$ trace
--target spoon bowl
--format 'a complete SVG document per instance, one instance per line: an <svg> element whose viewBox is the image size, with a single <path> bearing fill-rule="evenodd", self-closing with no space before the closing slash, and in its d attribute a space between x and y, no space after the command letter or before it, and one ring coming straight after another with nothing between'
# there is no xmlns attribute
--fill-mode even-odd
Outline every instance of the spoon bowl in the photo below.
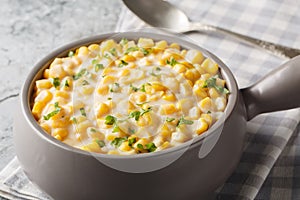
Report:
<svg viewBox="0 0 300 200"><path fill-rule="evenodd" d="M254 38L244 35L222 28L210 25L197 22L191 22L185 13L176 7L166 1L160 0L123 0L124 4L134 13L141 19L148 24L155 27L160 28L166 31L185 33L193 31L207 32L212 33L219 33L249 45L263 49L279 57L286 58L292 58L300 54L300 50L291 48Z"/></svg>

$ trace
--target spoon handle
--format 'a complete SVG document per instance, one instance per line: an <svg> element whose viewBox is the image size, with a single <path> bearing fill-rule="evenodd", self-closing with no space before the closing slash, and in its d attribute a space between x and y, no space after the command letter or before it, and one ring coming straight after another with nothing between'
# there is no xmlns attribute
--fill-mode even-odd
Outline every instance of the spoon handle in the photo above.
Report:
<svg viewBox="0 0 300 200"><path fill-rule="evenodd" d="M225 35L229 36L242 42L252 46L261 48L277 56L284 58L292 58L298 55L300 55L300 49L296 49L280 45L265 41L254 38L234 32L233 32L229 30L218 27L213 26L199 23L191 23L191 29L195 30L195 31L216 32L221 33Z"/></svg>

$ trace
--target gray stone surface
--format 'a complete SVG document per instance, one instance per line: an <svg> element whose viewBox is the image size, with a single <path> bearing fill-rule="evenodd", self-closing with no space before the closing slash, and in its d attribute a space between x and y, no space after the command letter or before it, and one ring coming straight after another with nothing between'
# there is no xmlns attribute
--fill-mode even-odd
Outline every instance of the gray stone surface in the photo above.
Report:
<svg viewBox="0 0 300 200"><path fill-rule="evenodd" d="M28 72L37 61L54 49L71 41L97 34L114 31L121 9L122 2L118 0L0 0L0 72L1 76L0 81L0 171L15 155L12 139L13 129L12 125L15 106L17 102L19 90Z"/></svg>

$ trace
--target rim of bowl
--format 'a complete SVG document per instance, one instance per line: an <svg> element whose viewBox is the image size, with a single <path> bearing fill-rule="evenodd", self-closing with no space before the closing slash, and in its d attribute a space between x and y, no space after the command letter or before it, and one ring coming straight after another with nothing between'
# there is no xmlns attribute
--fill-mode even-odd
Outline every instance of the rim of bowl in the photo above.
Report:
<svg viewBox="0 0 300 200"><path fill-rule="evenodd" d="M68 151L84 155L102 158L119 159L129 159L150 157L159 156L184 149L187 150L199 146L204 139L213 135L219 127L223 125L231 114L237 103L238 97L238 91L237 83L230 69L216 56L207 50L197 45L175 35L144 32L138 31L140 32L116 32L106 33L94 36L87 37L82 39L73 41L54 50L36 63L27 76L21 90L21 97L20 101L21 105L21 111L25 118L37 135L51 144ZM228 101L224 113L221 118L217 121L204 133L192 139L192 142L187 141L177 146L168 148L157 152L129 155L113 155L89 152L77 148L64 143L56 139L44 131L36 121L31 112L30 101L31 103L33 89L35 81L41 78L41 74L50 64L56 57L65 57L69 51L74 50L84 45L88 45L94 43L99 43L104 40L109 39L121 40L122 38L126 38L129 40L136 40L141 37L146 37L155 40L165 40L169 43L177 42L183 49L196 49L201 51L205 57L209 57L219 65L222 78L226 80L226 85L230 92L228 96Z"/></svg>

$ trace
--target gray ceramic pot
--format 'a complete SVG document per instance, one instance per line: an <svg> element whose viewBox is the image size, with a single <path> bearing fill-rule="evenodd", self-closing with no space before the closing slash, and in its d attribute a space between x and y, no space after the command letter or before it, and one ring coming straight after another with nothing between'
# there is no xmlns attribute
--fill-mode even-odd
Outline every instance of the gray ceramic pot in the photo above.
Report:
<svg viewBox="0 0 300 200"><path fill-rule="evenodd" d="M238 163L242 152L247 121L260 113L300 107L300 57L294 58L251 87L239 90L236 82L230 70L214 55L196 45L176 37L149 33L126 33L101 35L74 42L53 52L36 64L28 76L22 89L19 113L17 117L14 132L15 146L18 158L24 170L30 179L55 199L62 200L72 200L81 199L96 200L103 199L107 200L124 199L136 200L169 199L175 200L192 199L203 199L205 195L212 193L217 187L224 183L234 170ZM178 42L182 47L198 49L219 64L222 76L227 81L227 86L231 92L223 118L213 125L206 133L190 142L174 148L148 154L124 156L93 154L68 146L56 140L43 131L35 120L31 113L30 104L35 80L41 78L43 70L48 67L51 61L56 57L66 56L69 50L73 50L82 45L87 45L93 43L98 43L110 37L118 40L124 37L130 39L136 39L140 37L148 37L158 40L164 39L170 42ZM213 144L211 148L201 148L207 144ZM205 149L202 154L200 148Z"/></svg>

